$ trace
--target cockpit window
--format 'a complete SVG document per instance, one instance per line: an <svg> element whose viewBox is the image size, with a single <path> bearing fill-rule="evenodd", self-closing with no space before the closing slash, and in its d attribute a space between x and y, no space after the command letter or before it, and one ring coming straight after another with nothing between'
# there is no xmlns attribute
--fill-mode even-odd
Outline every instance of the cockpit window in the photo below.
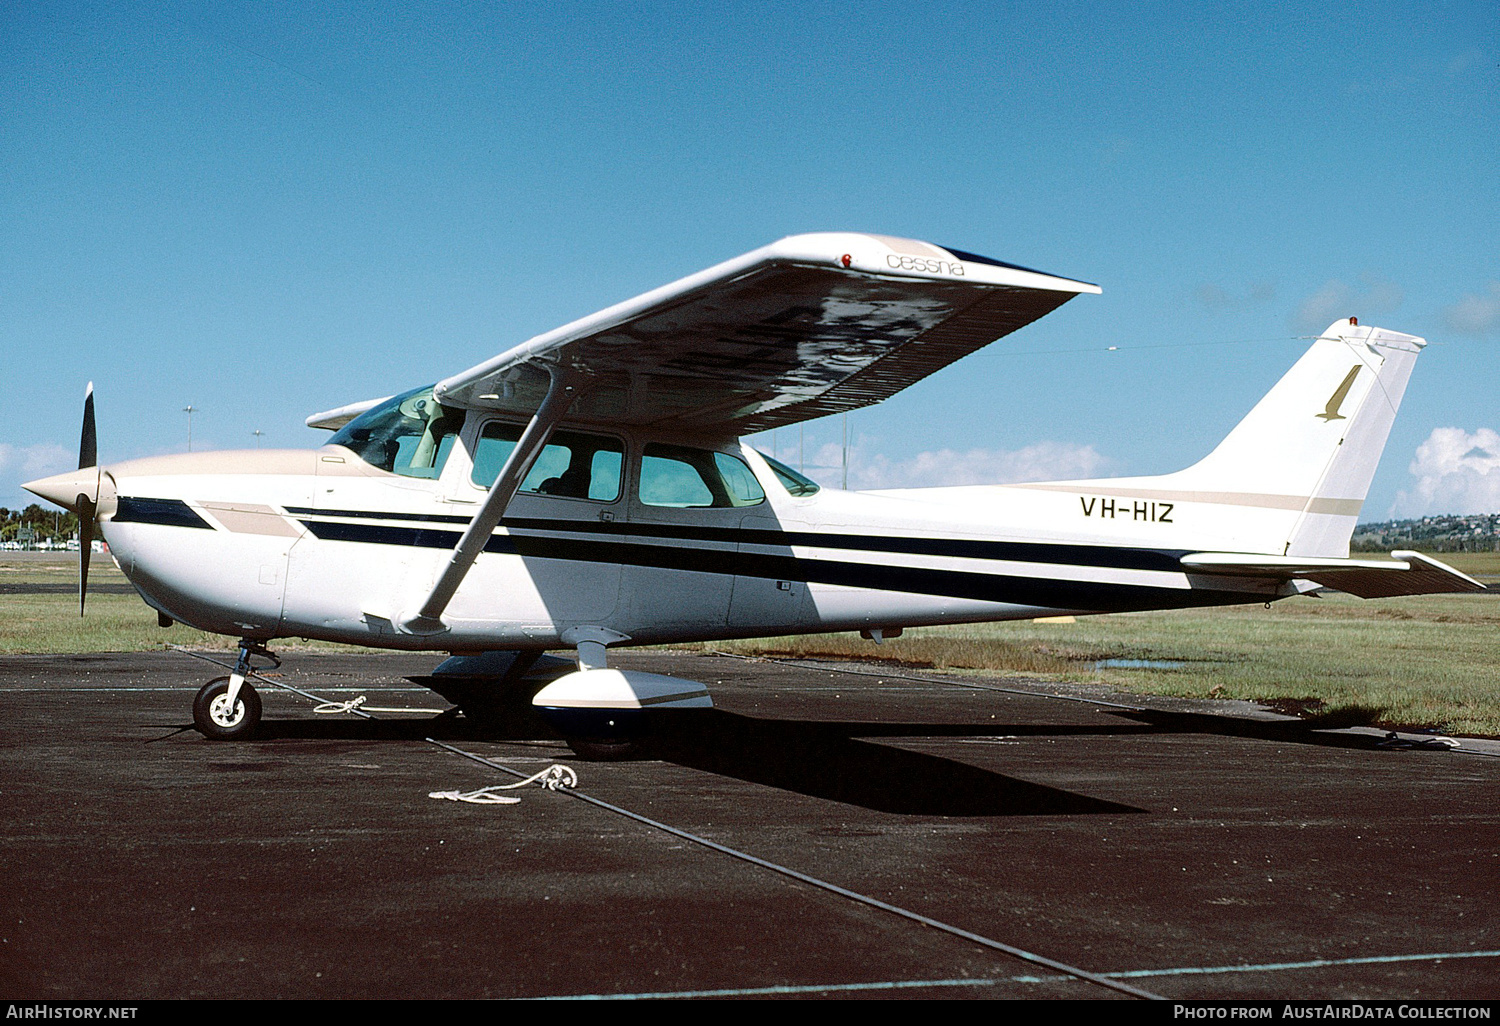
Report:
<svg viewBox="0 0 1500 1026"><path fill-rule="evenodd" d="M789 494L795 497L804 497L814 495L820 490L820 486L808 478L756 449L758 454L762 457Z"/></svg>
<svg viewBox="0 0 1500 1026"><path fill-rule="evenodd" d="M396 396L365 412L338 431L329 442L353 450L362 460L382 470L413 478L435 479L439 476L463 423L464 411L442 406L435 399L431 385Z"/></svg>
<svg viewBox="0 0 1500 1026"><path fill-rule="evenodd" d="M522 484L520 491L563 497L611 502L619 497L624 445L615 438L569 431L555 431ZM493 484L523 432L521 425L492 422L484 427L477 447L471 479L478 486L488 488Z"/></svg>
<svg viewBox="0 0 1500 1026"><path fill-rule="evenodd" d="M763 501L766 496L747 465L738 458L725 453L686 447L652 443L645 447L641 470L639 496L643 505L684 508L753 506Z"/></svg>

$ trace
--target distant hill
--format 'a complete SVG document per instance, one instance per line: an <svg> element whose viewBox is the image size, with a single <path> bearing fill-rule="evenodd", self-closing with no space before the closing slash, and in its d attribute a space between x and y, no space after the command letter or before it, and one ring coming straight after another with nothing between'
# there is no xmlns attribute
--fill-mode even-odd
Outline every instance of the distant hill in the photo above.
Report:
<svg viewBox="0 0 1500 1026"><path fill-rule="evenodd" d="M1351 543L1351 550L1367 552L1409 548L1432 552L1457 552L1500 551L1500 514L1449 515L1361 524L1356 527Z"/></svg>

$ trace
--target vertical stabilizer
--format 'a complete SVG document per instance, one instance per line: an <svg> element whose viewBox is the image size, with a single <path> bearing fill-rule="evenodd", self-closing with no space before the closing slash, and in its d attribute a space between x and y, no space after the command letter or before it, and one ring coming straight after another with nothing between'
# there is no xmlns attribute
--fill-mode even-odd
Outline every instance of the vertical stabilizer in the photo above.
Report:
<svg viewBox="0 0 1500 1026"><path fill-rule="evenodd" d="M1071 492L1079 496L1085 517L1094 515L1089 496L1099 496L1100 528L1111 533L1144 522L1156 525L1140 539L1216 551L1284 556L1344 557L1417 356L1426 343L1422 338L1355 323L1349 319L1335 322L1209 455L1183 471L1159 476L1019 484L1010 487ZM1115 512L1118 498L1130 500L1130 519L1123 522Z"/></svg>
<svg viewBox="0 0 1500 1026"><path fill-rule="evenodd" d="M1175 486L1194 491L1244 494L1252 501L1299 511L1287 534L1284 525L1265 548L1271 552L1279 540L1281 555L1344 556L1417 356L1426 343L1422 338L1355 323L1351 318L1333 323L1278 383L1207 457L1182 472L1167 476Z"/></svg>

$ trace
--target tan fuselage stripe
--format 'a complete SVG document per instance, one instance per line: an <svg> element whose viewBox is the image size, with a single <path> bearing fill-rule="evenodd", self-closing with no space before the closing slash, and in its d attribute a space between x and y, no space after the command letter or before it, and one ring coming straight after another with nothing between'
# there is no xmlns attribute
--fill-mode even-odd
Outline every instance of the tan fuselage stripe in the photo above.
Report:
<svg viewBox="0 0 1500 1026"><path fill-rule="evenodd" d="M1008 487L1067 492L1078 494L1162 500L1292 510L1321 514L1357 516L1362 508L1364 500L1256 493L1185 491L1154 489L1119 489L1082 487L1078 484L1018 483Z"/></svg>
<svg viewBox="0 0 1500 1026"><path fill-rule="evenodd" d="M285 537L300 537L303 532L269 506L245 503L229 503L203 502L201 507L229 532Z"/></svg>

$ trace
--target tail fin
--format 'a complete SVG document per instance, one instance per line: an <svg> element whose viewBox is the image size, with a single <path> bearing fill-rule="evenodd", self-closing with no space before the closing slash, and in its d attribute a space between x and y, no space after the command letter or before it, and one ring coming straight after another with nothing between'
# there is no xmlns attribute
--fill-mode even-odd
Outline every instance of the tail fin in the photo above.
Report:
<svg viewBox="0 0 1500 1026"><path fill-rule="evenodd" d="M1171 477L1177 485L1193 491L1238 492L1296 504L1301 510L1283 544L1283 555L1344 556L1416 359L1426 342L1422 338L1373 327L1362 327L1350 319L1335 322L1256 406L1206 458Z"/></svg>
<svg viewBox="0 0 1500 1026"><path fill-rule="evenodd" d="M1219 513L1177 519L1185 544L1226 551L1288 556L1344 557L1416 358L1426 343L1423 338L1361 325L1350 319L1335 322L1211 453L1188 469L1162 476L1029 485L1019 487L1077 490L1082 486L1102 494L1208 504Z"/></svg>

